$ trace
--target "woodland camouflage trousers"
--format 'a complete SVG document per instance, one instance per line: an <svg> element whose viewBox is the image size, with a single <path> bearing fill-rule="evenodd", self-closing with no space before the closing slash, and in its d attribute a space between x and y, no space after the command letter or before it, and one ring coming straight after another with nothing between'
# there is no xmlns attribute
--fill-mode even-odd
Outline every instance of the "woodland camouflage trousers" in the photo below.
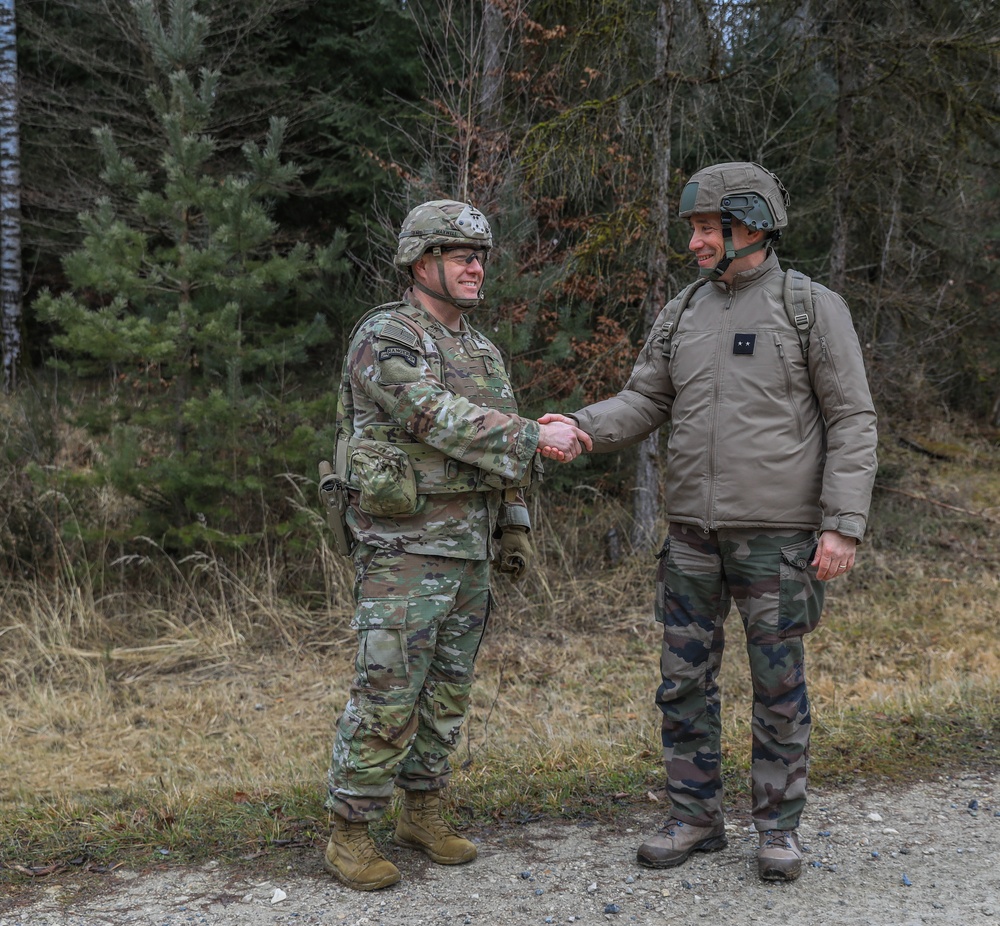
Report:
<svg viewBox="0 0 1000 926"><path fill-rule="evenodd" d="M818 626L825 590L809 565L817 543L814 532L729 529L707 532L689 525L671 524L659 561L657 574L656 619L662 623L661 681L655 700L662 713L662 736L668 791L676 818L695 825L714 825L722 820L721 729L718 675L724 648L724 623L734 599L743 620L753 688L752 733L752 815L756 830L796 829L805 801L811 719L805 679L803 635Z"/></svg>
<svg viewBox="0 0 1000 926"><path fill-rule="evenodd" d="M437 790L446 786L450 773L448 758L456 746L469 703L475 662L490 610L489 562L378 550L363 544L355 554L357 604L352 626L359 636L354 677L347 706L339 720L328 779L328 808L350 820L376 820L385 812L395 785L408 790Z"/></svg>

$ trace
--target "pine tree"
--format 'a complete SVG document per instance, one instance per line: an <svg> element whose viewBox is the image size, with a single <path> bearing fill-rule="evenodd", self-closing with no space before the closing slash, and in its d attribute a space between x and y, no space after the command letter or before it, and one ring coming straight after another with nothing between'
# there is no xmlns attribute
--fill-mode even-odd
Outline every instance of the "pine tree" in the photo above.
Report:
<svg viewBox="0 0 1000 926"><path fill-rule="evenodd" d="M173 0L166 23L148 0L134 5L159 75L147 95L160 130L163 155L156 174L141 171L116 145L110 128L95 130L110 193L80 218L85 235L82 247L63 261L73 291L57 296L44 292L34 305L41 317L60 326L52 344L64 354L59 363L78 374L108 376L116 401L99 400L92 414L81 408L81 418L94 433L102 429L107 437L103 475L120 490L140 501L142 515L134 528L180 548L205 540L238 542L262 528L268 501L284 491L276 477L287 469L310 470L317 441L308 425L289 435L296 421L310 420L302 397L293 397L298 373L310 363L310 352L331 340L324 318L312 307L320 274L339 270L336 245L316 254L301 242L279 250L279 230L270 214L275 201L296 182L297 168L280 158L284 121L272 117L262 146L249 142L242 147L246 168L240 174L213 172L216 141L207 129L221 76L214 70L193 73L203 51L206 21L195 10L192 0Z"/></svg>

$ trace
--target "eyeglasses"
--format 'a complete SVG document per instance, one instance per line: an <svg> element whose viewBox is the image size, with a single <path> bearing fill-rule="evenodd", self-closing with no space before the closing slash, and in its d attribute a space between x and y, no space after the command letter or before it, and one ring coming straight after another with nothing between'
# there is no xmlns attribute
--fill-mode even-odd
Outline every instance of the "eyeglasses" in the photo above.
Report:
<svg viewBox="0 0 1000 926"><path fill-rule="evenodd" d="M476 249L460 247L453 248L441 248L442 253L449 261L471 265L473 260L478 260L481 267L485 267L489 253L487 249L483 248Z"/></svg>

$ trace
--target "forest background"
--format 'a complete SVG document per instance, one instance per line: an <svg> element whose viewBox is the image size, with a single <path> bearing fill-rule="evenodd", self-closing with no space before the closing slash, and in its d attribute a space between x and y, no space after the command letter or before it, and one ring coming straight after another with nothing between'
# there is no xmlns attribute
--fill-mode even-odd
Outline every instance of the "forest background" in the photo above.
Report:
<svg viewBox="0 0 1000 926"><path fill-rule="evenodd" d="M433 197L471 200L495 230L485 303L473 320L505 351L523 414L568 410L618 391L656 311L694 275L676 202L686 177L709 162L751 159L775 171L792 196L780 258L844 295L853 309L880 415L881 466L872 533L856 577L834 590L817 661L817 695L842 722L826 731L845 759L827 771L872 770L892 744L901 770L924 757L987 747L995 733L1000 332L996 320L1000 241L1000 32L986 0L766 0L754 3L677 0L21 0L0 4L3 57L3 455L0 459L0 692L8 819L3 845L10 858L60 853L66 837L104 845L117 825L141 843L185 844L180 819L204 819L221 774L272 842L292 818L316 822L323 753L349 676L351 571L331 550L316 497L316 462L331 453L339 367L352 326L366 308L395 297L402 283L390 263L399 224L410 207ZM502 621L482 668L482 747L463 764L467 797L559 810L594 792L642 791L656 775L650 707L657 641L648 621L652 548L662 530L659 435L636 449L553 467L532 502L539 566L522 587L500 587ZM315 702L276 719L271 746L253 722L281 703ZM741 742L746 716L726 719ZM735 748L730 768L738 774L747 754Z"/></svg>

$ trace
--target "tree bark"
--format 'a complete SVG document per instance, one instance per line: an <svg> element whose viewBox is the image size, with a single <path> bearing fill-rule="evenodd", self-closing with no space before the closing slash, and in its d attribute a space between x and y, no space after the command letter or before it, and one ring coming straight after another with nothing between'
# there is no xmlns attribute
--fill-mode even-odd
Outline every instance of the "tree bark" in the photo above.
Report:
<svg viewBox="0 0 1000 926"><path fill-rule="evenodd" d="M495 0L483 0L483 10L482 31L483 37L481 75L479 91L479 111L483 126L489 132L495 132L500 124L501 116L500 107L502 96L504 69L503 53L505 26L503 14Z"/></svg>
<svg viewBox="0 0 1000 926"><path fill-rule="evenodd" d="M20 136L19 130L15 0L0 0L0 314L2 318L3 362L3 386L5 392L12 392L17 386L17 371L21 350L20 330L22 293L21 278Z"/></svg>
<svg viewBox="0 0 1000 926"><path fill-rule="evenodd" d="M837 93L835 112L835 170L834 174L832 238L830 254L830 284L834 291L842 292L846 286L847 266L847 247L850 231L848 216L851 202L850 189L852 173L851 156L853 141L853 98L855 80L852 74L851 52L847 46L848 37L841 28L837 28L834 37L835 46L834 50ZM844 16L849 15L848 4L842 4L843 9L838 9L837 22L845 22Z"/></svg>
<svg viewBox="0 0 1000 926"><path fill-rule="evenodd" d="M655 79L659 100L653 124L653 139L654 189L653 214L656 233L648 263L649 288L645 311L646 329L650 328L667 299L670 204L670 177L672 158L670 127L672 112L672 90L667 79L676 4L662 0L658 5L655 41ZM639 445L634 479L633 518L630 540L634 551L648 550L656 543L659 515L660 435L657 429Z"/></svg>

